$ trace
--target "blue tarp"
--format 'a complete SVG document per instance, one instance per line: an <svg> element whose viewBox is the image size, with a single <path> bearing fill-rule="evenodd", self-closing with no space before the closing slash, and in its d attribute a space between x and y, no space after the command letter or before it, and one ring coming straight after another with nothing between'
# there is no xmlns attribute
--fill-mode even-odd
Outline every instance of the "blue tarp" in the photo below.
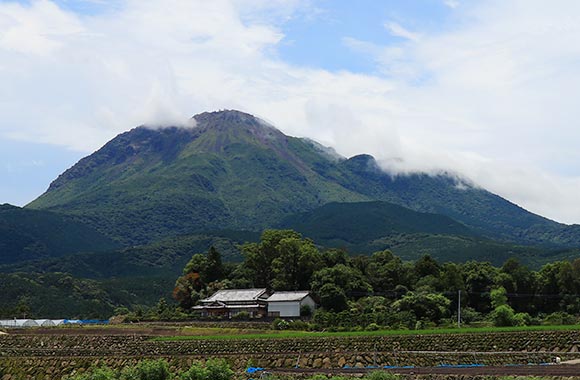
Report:
<svg viewBox="0 0 580 380"><path fill-rule="evenodd" d="M265 368L255 367L249 367L248 369L247 367L246 373L253 374L259 371L263 371L264 369Z"/></svg>

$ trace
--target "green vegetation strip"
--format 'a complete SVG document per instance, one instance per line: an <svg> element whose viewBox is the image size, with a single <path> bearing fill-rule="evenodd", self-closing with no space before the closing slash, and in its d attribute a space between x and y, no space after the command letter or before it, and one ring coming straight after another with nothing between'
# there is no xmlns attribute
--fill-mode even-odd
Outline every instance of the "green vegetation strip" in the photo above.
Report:
<svg viewBox="0 0 580 380"><path fill-rule="evenodd" d="M559 331L580 330L580 325L563 325L561 326L529 326L507 327L492 327L432 329L416 330L390 330L368 331L330 332L283 331L267 331L263 333L255 333L245 334L241 333L233 335L229 334L220 334L221 329L215 329L215 335L185 335L153 338L152 341L173 341L196 340L229 340L252 339L283 339L306 338L358 337L371 336L421 335L434 334L460 334L483 333L521 332L538 331ZM206 334L208 329L204 329Z"/></svg>

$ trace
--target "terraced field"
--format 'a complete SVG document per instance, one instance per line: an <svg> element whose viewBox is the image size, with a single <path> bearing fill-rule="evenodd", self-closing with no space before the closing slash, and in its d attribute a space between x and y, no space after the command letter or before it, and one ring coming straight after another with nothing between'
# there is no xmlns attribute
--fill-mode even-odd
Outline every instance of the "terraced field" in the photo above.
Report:
<svg viewBox="0 0 580 380"><path fill-rule="evenodd" d="M0 372L2 380L27 379L57 379L74 371L83 371L93 365L105 364L112 367L120 367L145 358L166 358L174 369L187 368L193 361L216 357L225 357L240 374L249 363L275 371L294 374L298 371L312 371L353 374L374 368L389 367L390 371L403 374L494 375L521 375L570 376L580 374L578 365L544 365L559 357L564 361L580 359L580 331L575 329L548 331L477 332L446 334L426 333L416 334L395 334L391 332L367 334L320 334L304 333L293 336L289 334L265 334L256 336L257 332L251 329L238 330L224 330L226 339L218 339L214 336L191 336L187 338L161 338L183 333L207 332L207 329L187 329L164 326L125 327L21 330L0 336ZM482 366L472 368L458 367L467 364L478 364ZM234 336L235 331L245 335Z"/></svg>

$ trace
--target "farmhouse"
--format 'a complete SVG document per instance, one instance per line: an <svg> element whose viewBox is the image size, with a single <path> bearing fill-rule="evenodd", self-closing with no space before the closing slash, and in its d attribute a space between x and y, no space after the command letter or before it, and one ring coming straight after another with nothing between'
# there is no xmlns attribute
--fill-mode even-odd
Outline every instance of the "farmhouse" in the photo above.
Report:
<svg viewBox="0 0 580 380"><path fill-rule="evenodd" d="M221 290L217 292L210 297L200 301L200 305L194 306L193 309L200 312L202 317L219 317L230 318L242 312L247 312L251 318L257 318L265 316L276 317L300 317L302 309L307 306L311 311L314 311L316 304L308 291L282 291L271 294L264 288L258 288L256 289L233 289Z"/></svg>
<svg viewBox="0 0 580 380"><path fill-rule="evenodd" d="M308 291L282 291L280 292L276 292L267 299L268 307L268 316L277 317L300 317L302 307L308 307L312 313L317 305Z"/></svg>
<svg viewBox="0 0 580 380"><path fill-rule="evenodd" d="M221 290L217 292L210 297L200 301L201 304L192 308L201 312L202 317L215 316L230 318L242 312L247 312L253 318L264 316L267 314L267 304L266 300L269 294L265 288L258 289L235 289Z"/></svg>

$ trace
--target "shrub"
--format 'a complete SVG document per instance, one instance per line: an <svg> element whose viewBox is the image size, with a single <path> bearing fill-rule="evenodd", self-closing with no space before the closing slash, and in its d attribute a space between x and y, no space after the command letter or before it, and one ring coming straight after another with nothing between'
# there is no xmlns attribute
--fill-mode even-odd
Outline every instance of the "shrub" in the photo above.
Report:
<svg viewBox="0 0 580 380"><path fill-rule="evenodd" d="M513 318L515 327L516 326L527 326L531 325L532 320L531 316L527 313L516 313Z"/></svg>
<svg viewBox="0 0 580 380"><path fill-rule="evenodd" d="M126 367L121 371L120 380L167 380L171 378L171 374L169 370L167 361L160 359L158 360L145 360L132 367Z"/></svg>
<svg viewBox="0 0 580 380"><path fill-rule="evenodd" d="M211 359L206 362L206 367L208 376L207 380L232 380L234 373L230 368L229 364L223 359Z"/></svg>
<svg viewBox="0 0 580 380"><path fill-rule="evenodd" d="M289 323L286 321L280 318L276 318L272 323L272 328L276 330L287 330L289 327Z"/></svg>
<svg viewBox="0 0 580 380"><path fill-rule="evenodd" d="M514 326L516 322L514 318L514 311L510 306L506 305L497 306L491 314L491 318L493 322L494 326L498 327L509 326Z"/></svg>
<svg viewBox="0 0 580 380"><path fill-rule="evenodd" d="M302 305L300 308L300 315L304 317L310 317L312 314L312 310L310 306L308 305Z"/></svg>
<svg viewBox="0 0 580 380"><path fill-rule="evenodd" d="M295 321L290 321L289 324L288 329L293 330L303 331L307 331L310 330L311 325L306 322L299 320L293 320Z"/></svg>
<svg viewBox="0 0 580 380"><path fill-rule="evenodd" d="M194 362L188 370L180 374L179 379L182 380L206 380L210 377L208 375L208 371L200 362Z"/></svg>
<svg viewBox="0 0 580 380"><path fill-rule="evenodd" d="M367 325L365 330L368 331L376 331L380 329L380 326L378 324L374 323L369 323L371 324Z"/></svg>
<svg viewBox="0 0 580 380"><path fill-rule="evenodd" d="M91 368L88 372L81 374L74 375L67 377L62 378L68 380L112 380L117 379L117 374L113 370L108 367L104 366L105 367L99 367Z"/></svg>
<svg viewBox="0 0 580 380"><path fill-rule="evenodd" d="M565 312L556 312L551 314L550 314L544 319L543 323L547 325L573 325L577 323L577 321L576 317L572 315Z"/></svg>
<svg viewBox="0 0 580 380"><path fill-rule="evenodd" d="M232 317L232 319L239 320L249 320L250 318L250 313L246 311L243 311L236 314Z"/></svg>
<svg viewBox="0 0 580 380"><path fill-rule="evenodd" d="M194 363L190 368L190 369L180 374L179 379L182 380L232 380L234 373L230 368L229 364L224 359L210 359L206 362L205 366L198 362Z"/></svg>

